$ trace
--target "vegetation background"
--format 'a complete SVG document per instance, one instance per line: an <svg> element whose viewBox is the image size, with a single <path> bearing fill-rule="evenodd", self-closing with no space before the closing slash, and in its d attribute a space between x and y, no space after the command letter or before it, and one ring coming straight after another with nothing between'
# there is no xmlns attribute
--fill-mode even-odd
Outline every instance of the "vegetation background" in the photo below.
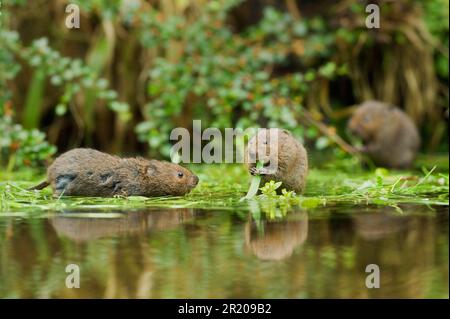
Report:
<svg viewBox="0 0 450 319"><path fill-rule="evenodd" d="M448 66L449 0L0 0L0 298L116 298L308 298L448 298L448 131L449 77ZM303 196L276 195L273 183L266 185L256 201L240 201L248 187L249 176L242 165L196 165L194 171L202 181L188 196L176 197L53 198L51 189L28 192L27 188L43 180L44 166L56 153L83 145L118 154L169 158L169 132L176 127L192 128L192 119L201 119L204 127L277 126L287 128L304 141L310 153L329 165L321 168L314 157ZM418 161L414 171L363 170L338 137L349 140L344 127L355 105L367 99L377 99L397 104L413 118L421 131L425 164ZM383 265L382 289L366 289L364 267L370 263ZM71 262L80 265L82 276L81 289L65 289L66 267ZM366 7L368 3L377 3L381 11L381 29L366 29ZM81 8L81 29L66 28L66 6L72 2ZM277 261L261 260L270 253Z"/></svg>
<svg viewBox="0 0 450 319"><path fill-rule="evenodd" d="M448 64L449 0L400 0L396 1L262 0L150 0L107 1L103 0L8 0L1 1L0 62L0 163L9 170L40 164L54 154L78 146L90 146L109 152L127 154L144 153L157 157L168 157L170 148L169 133L175 127L192 128L192 119L201 119L204 126L224 127L278 126L290 129L312 149L326 150L337 156L345 156L341 148L335 146L336 134L346 137L345 124L355 104L368 99L378 99L396 104L408 112L420 128L423 138L423 152L448 152ZM67 29L65 7L70 3L78 4L81 10L81 29ZM381 29L366 29L367 3L378 3L381 13Z"/></svg>

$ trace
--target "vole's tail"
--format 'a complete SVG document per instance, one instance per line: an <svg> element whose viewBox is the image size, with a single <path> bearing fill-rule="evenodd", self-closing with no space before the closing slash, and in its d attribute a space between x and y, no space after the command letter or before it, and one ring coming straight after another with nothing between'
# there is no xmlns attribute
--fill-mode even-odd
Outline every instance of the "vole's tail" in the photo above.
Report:
<svg viewBox="0 0 450 319"><path fill-rule="evenodd" d="M50 185L51 184L47 181L44 181L39 184L35 186L28 189L29 191L34 190L41 190Z"/></svg>

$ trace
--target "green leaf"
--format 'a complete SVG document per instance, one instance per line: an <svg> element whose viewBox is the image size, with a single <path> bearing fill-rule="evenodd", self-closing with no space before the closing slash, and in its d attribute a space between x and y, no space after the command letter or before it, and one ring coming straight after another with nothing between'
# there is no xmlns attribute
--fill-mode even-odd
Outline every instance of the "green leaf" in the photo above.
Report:
<svg viewBox="0 0 450 319"><path fill-rule="evenodd" d="M244 197L240 200L246 199L250 199L254 197L257 194L261 180L261 176L260 175L256 175L252 177L251 183L248 191L245 197ZM260 169L261 168L263 167L263 163L260 161L259 160L256 164L256 168Z"/></svg>
<svg viewBox="0 0 450 319"><path fill-rule="evenodd" d="M27 129L37 128L39 124L41 117L41 109L43 105L44 94L45 86L45 72L43 68L39 68L34 71L31 82L26 99L22 120L23 126Z"/></svg>

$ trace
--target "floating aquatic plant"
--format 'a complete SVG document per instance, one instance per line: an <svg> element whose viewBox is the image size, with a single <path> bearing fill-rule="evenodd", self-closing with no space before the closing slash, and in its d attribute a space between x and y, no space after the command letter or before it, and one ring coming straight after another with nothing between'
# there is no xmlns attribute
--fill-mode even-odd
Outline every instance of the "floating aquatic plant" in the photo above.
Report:
<svg viewBox="0 0 450 319"><path fill-rule="evenodd" d="M440 167L425 169L421 172L413 171L390 171L383 169L353 173L334 168L319 169L313 167L309 173L305 192L299 195L288 192L277 194L275 200L267 200L279 186L275 182L263 185L260 195L256 195L253 200L239 201L246 192L249 178L244 165L197 165L190 168L200 177L200 184L188 195L180 197L127 197L107 198L69 197L53 198L50 188L39 191L28 191L27 189L43 178L41 174L36 174L32 169L25 169L18 172L10 172L0 171L0 217L3 212L25 212L79 210L97 210L101 211L120 210L129 210L154 207L163 208L184 208L214 209L238 211L248 211L252 201L261 202L275 202L278 207L291 203L287 210L295 209L296 205L302 209L308 209L320 206L353 205L367 205L371 204L394 207L406 203L431 205L448 205L449 195L449 184L448 171Z"/></svg>

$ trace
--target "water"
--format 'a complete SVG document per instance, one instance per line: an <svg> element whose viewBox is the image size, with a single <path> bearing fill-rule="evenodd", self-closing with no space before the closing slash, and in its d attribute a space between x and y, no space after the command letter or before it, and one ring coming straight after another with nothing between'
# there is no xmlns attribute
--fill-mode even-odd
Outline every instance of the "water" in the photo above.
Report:
<svg viewBox="0 0 450 319"><path fill-rule="evenodd" d="M182 209L112 212L107 214L49 213L43 216L17 215L12 214L0 216L0 298L392 298L448 298L449 236L448 207L402 206L403 213L391 208L340 206L292 212L285 218L274 221L260 220L255 222L246 211L237 212ZM367 274L364 268L369 264L378 264L381 272L380 289L368 289L365 285ZM67 264L77 264L80 270L80 289L66 288Z"/></svg>

